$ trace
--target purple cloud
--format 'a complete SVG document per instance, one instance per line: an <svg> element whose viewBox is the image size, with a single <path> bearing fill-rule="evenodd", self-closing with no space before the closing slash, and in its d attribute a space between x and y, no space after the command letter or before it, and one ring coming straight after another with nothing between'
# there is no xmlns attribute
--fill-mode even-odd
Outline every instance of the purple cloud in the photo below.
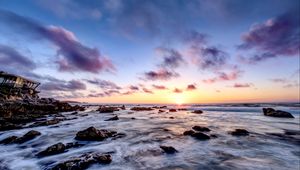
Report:
<svg viewBox="0 0 300 170"><path fill-rule="evenodd" d="M157 49L156 47L156 51L162 55L163 57L163 61L161 65L159 66L170 68L176 68L185 63L181 54L176 50L175 49L162 47L158 47Z"/></svg>
<svg viewBox="0 0 300 170"><path fill-rule="evenodd" d="M71 92L75 90L86 90L86 85L83 83L77 80L70 80L72 81L65 82L61 81L53 82L47 82L43 83L40 87L41 90L48 91L69 91Z"/></svg>
<svg viewBox="0 0 300 170"><path fill-rule="evenodd" d="M27 57L20 53L15 49L9 46L0 44L0 64L2 68L6 67L11 68L16 68L20 69L21 68L25 70L31 70L36 68L36 64L31 60Z"/></svg>
<svg viewBox="0 0 300 170"><path fill-rule="evenodd" d="M196 90L197 88L195 84L191 84L187 85L187 86L186 90L191 91L192 90Z"/></svg>
<svg viewBox="0 0 300 170"><path fill-rule="evenodd" d="M285 83L288 81L286 79L280 78L273 78L275 79L271 79L269 80L275 83Z"/></svg>
<svg viewBox="0 0 300 170"><path fill-rule="evenodd" d="M227 73L225 72L216 72L217 76L212 78L203 80L204 83L215 83L221 81L229 81L238 79L241 75L242 75L243 71L239 70L236 66L232 71Z"/></svg>
<svg viewBox="0 0 300 170"><path fill-rule="evenodd" d="M254 86L252 83L236 83L232 86L235 88L248 88Z"/></svg>
<svg viewBox="0 0 300 170"><path fill-rule="evenodd" d="M280 56L299 56L300 41L299 37L300 35L300 31L299 16L298 12L291 11L289 12L274 18L270 19L263 23L252 26L249 31L242 35L243 44L239 45L239 49L248 50L255 49L257 53L261 53L248 58L249 61L253 63L261 61Z"/></svg>
<svg viewBox="0 0 300 170"><path fill-rule="evenodd" d="M143 88L143 91L146 93L153 94L153 91L150 90L146 88Z"/></svg>
<svg viewBox="0 0 300 170"><path fill-rule="evenodd" d="M100 87L100 88L105 89L113 89L118 90L122 89L121 87L110 81L98 79L94 79L92 80L86 80L88 83L93 84Z"/></svg>
<svg viewBox="0 0 300 170"><path fill-rule="evenodd" d="M139 89L139 87L137 86L132 85L128 88L133 91L138 91Z"/></svg>
<svg viewBox="0 0 300 170"><path fill-rule="evenodd" d="M152 86L154 89L161 90L167 90L168 88L162 85L157 85L153 84Z"/></svg>
<svg viewBox="0 0 300 170"><path fill-rule="evenodd" d="M170 80L172 78L180 77L179 76L179 74L165 69L160 69L156 71L152 71L146 72L144 73L144 77L142 79L154 81L157 80L165 80L163 81Z"/></svg>
<svg viewBox="0 0 300 170"><path fill-rule="evenodd" d="M40 39L49 41L55 45L58 49L57 54L58 59L56 63L57 63L60 71L67 71L71 72L78 71L84 71L94 73L98 73L102 71L116 71L114 66L109 59L105 58L96 48L91 48L80 43L76 37L72 32L65 29L61 27L51 26L46 27L35 21L29 18L24 17L11 12L4 11L0 10L0 19L9 26L27 34L29 33L36 40Z"/></svg>

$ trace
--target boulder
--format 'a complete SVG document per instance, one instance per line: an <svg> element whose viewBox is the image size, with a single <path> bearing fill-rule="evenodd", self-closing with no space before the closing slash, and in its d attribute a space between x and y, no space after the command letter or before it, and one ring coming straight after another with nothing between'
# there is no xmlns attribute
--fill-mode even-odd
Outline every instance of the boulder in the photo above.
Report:
<svg viewBox="0 0 300 170"><path fill-rule="evenodd" d="M133 107L129 110L138 111L148 111L155 110L153 108L149 107Z"/></svg>
<svg viewBox="0 0 300 170"><path fill-rule="evenodd" d="M119 120L118 116L117 115L115 116L105 120L106 121L114 121Z"/></svg>
<svg viewBox="0 0 300 170"><path fill-rule="evenodd" d="M123 104L120 108L123 110L126 110L125 104L124 106Z"/></svg>
<svg viewBox="0 0 300 170"><path fill-rule="evenodd" d="M110 107L104 106L100 106L98 110L96 111L99 111L101 113L113 113L114 111L118 111L120 110L116 107Z"/></svg>
<svg viewBox="0 0 300 170"><path fill-rule="evenodd" d="M210 139L210 136L207 135L201 132L196 132L192 134L191 135L191 136L199 140L206 140Z"/></svg>
<svg viewBox="0 0 300 170"><path fill-rule="evenodd" d="M165 153L169 154L173 154L177 152L178 152L174 147L170 146L165 146L161 145L160 147Z"/></svg>
<svg viewBox="0 0 300 170"><path fill-rule="evenodd" d="M196 132L192 130L188 130L184 132L183 135L188 136L190 136Z"/></svg>
<svg viewBox="0 0 300 170"><path fill-rule="evenodd" d="M11 136L9 137L8 137L0 141L0 144L9 144L14 143L17 139L19 137L15 136Z"/></svg>
<svg viewBox="0 0 300 170"><path fill-rule="evenodd" d="M159 109L158 112L159 113L166 112L163 110Z"/></svg>
<svg viewBox="0 0 300 170"><path fill-rule="evenodd" d="M77 140L94 141L101 141L107 138L111 137L115 134L117 133L114 131L103 130L99 130L93 127L90 127L86 129L78 132L76 135L75 139Z"/></svg>
<svg viewBox="0 0 300 170"><path fill-rule="evenodd" d="M201 126L193 126L192 129L196 131L204 132L208 132L211 130L209 128Z"/></svg>
<svg viewBox="0 0 300 170"><path fill-rule="evenodd" d="M276 110L272 108L263 108L263 112L265 116L277 117L286 118L294 118L294 117L291 113L279 110Z"/></svg>
<svg viewBox="0 0 300 170"><path fill-rule="evenodd" d="M66 143L65 145L66 149L73 148L75 148L80 147L85 145L83 144L81 144L77 142L69 142L71 143Z"/></svg>
<svg viewBox="0 0 300 170"><path fill-rule="evenodd" d="M169 112L177 112L177 110L175 109L169 109Z"/></svg>
<svg viewBox="0 0 300 170"><path fill-rule="evenodd" d="M46 156L53 155L57 154L62 153L65 151L66 147L63 143L59 143L55 144L51 146L50 146L43 151L42 150L39 154L38 152L38 156Z"/></svg>
<svg viewBox="0 0 300 170"><path fill-rule="evenodd" d="M30 131L26 133L26 134L19 138L15 140L15 143L23 143L33 139L36 137L41 135L41 133L37 131L33 130Z"/></svg>
<svg viewBox="0 0 300 170"><path fill-rule="evenodd" d="M230 132L229 133L234 136L245 136L249 135L249 132L247 130L243 129L235 129L234 131Z"/></svg>
<svg viewBox="0 0 300 170"><path fill-rule="evenodd" d="M60 163L53 167L52 170L81 170L86 169L91 165L96 163L103 164L107 164L111 163L112 160L111 155L107 154L99 154L91 153L89 154L85 154L78 157L73 158L62 163Z"/></svg>
<svg viewBox="0 0 300 170"><path fill-rule="evenodd" d="M201 110L195 110L191 112L197 114L202 114L204 112Z"/></svg>

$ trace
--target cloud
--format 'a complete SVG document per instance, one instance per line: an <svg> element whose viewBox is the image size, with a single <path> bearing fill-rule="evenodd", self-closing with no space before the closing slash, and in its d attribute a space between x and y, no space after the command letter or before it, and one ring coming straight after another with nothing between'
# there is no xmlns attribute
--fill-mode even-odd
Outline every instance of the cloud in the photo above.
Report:
<svg viewBox="0 0 300 170"><path fill-rule="evenodd" d="M184 91L180 90L182 89L176 88L172 91L175 93L182 93Z"/></svg>
<svg viewBox="0 0 300 170"><path fill-rule="evenodd" d="M209 79L204 79L203 82L206 83L215 83L221 81L229 81L236 80L242 75L243 71L242 71L236 67L230 72L216 72L217 76Z"/></svg>
<svg viewBox="0 0 300 170"><path fill-rule="evenodd" d="M191 91L192 90L196 90L197 88L195 84L191 84L187 85L187 86L186 90Z"/></svg>
<svg viewBox="0 0 300 170"><path fill-rule="evenodd" d="M54 44L58 48L57 53L58 58L57 63L60 71L66 71L70 72L81 71L94 73L98 73L102 71L115 71L115 68L111 61L105 57L100 53L98 49L89 47L82 44L71 31L65 29L61 27L53 26L44 26L37 22L29 18L24 17L11 12L0 10L0 18L5 25L9 25L10 27L30 35L36 40L40 39L42 40L46 40Z"/></svg>
<svg viewBox="0 0 300 170"><path fill-rule="evenodd" d="M103 16L102 15L101 11L94 6L90 6L86 4L88 3L80 3L80 1L64 0L56 0L54 4L52 0L44 0L42 1L36 1L38 5L39 5L45 9L50 11L54 13L56 15L62 18L66 18L85 19L99 19Z"/></svg>
<svg viewBox="0 0 300 170"><path fill-rule="evenodd" d="M157 85L153 84L152 86L154 89L161 90L166 90L169 89L165 86L161 85Z"/></svg>
<svg viewBox="0 0 300 170"><path fill-rule="evenodd" d="M153 91L150 90L146 88L143 88L143 91L146 93L153 94Z"/></svg>
<svg viewBox="0 0 300 170"><path fill-rule="evenodd" d="M53 82L47 82L43 83L40 87L41 90L46 91L70 91L70 92L78 90L86 90L86 85L83 83L77 80L70 80L72 81L65 82L61 81Z"/></svg>
<svg viewBox="0 0 300 170"><path fill-rule="evenodd" d="M300 84L296 82L293 83L290 83L283 86L285 88L298 88L299 91Z"/></svg>
<svg viewBox="0 0 300 170"><path fill-rule="evenodd" d="M282 78L273 78L275 79L271 79L269 80L275 83L285 83L288 81L286 79Z"/></svg>
<svg viewBox="0 0 300 170"><path fill-rule="evenodd" d="M155 49L157 50L156 51L163 56L163 61L161 65L160 66L164 68L177 68L181 65L185 63L181 54L176 50L171 48L159 47Z"/></svg>
<svg viewBox="0 0 300 170"><path fill-rule="evenodd" d="M0 44L0 64L2 68L14 68L26 70L32 70L36 68L36 64L26 56L25 56L12 47L5 45Z"/></svg>
<svg viewBox="0 0 300 170"><path fill-rule="evenodd" d="M130 90L137 91L139 90L139 87L137 86L131 85L129 88Z"/></svg>
<svg viewBox="0 0 300 170"><path fill-rule="evenodd" d="M226 64L229 57L229 55L224 51L217 47L208 45L207 40L207 35L200 33L196 31L191 31L187 33L184 37L185 37L183 41L184 42L188 44L188 48L187 51L192 60L192 63L198 66L200 69L205 70L209 69L210 70L217 70L221 68Z"/></svg>
<svg viewBox="0 0 300 170"><path fill-rule="evenodd" d="M283 56L281 57L292 56L299 56L300 40L299 38L300 34L300 26L299 21L300 17L299 16L298 11L293 11L293 10L274 18L268 20L263 23L253 25L248 32L244 33L242 36L243 43L239 45L239 49L248 50L255 49L257 54L253 56L247 59L252 63L263 61L268 59Z"/></svg>
<svg viewBox="0 0 300 170"><path fill-rule="evenodd" d="M84 80L91 84L93 84L100 87L100 88L105 89L113 89L118 90L122 89L121 87L110 81L98 79L95 79L91 80Z"/></svg>
<svg viewBox="0 0 300 170"><path fill-rule="evenodd" d="M179 77L179 74L175 72L167 70L168 69L160 69L156 71L153 71L145 72L142 78L141 79L154 81L157 80L162 80L164 81L169 80L173 78Z"/></svg>
<svg viewBox="0 0 300 170"><path fill-rule="evenodd" d="M235 88L248 88L254 86L252 83L236 83L232 86Z"/></svg>

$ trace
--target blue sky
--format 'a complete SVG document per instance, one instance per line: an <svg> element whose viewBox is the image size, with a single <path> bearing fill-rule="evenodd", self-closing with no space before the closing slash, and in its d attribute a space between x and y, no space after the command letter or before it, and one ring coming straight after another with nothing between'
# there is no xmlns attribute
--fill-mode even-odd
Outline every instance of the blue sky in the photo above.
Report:
<svg viewBox="0 0 300 170"><path fill-rule="evenodd" d="M186 99L185 103L196 103L205 101L205 96L212 96L220 99L209 99L208 102L252 101L299 101L299 56L299 0L256 0L252 1L240 0L193 0L189 1L179 0L153 1L122 0L95 0L85 1L69 0L45 1L33 0L15 1L0 0L0 69L5 71L23 75L42 82L42 95L65 99L96 102L137 102L153 102L162 95L179 95ZM165 86L168 90L162 94L161 89L156 89L153 85ZM226 97L233 93L237 95L231 100ZM181 89L180 95L174 92L175 87ZM192 84L196 87L193 89L185 89ZM136 86L139 90L133 90L132 86ZM273 87L274 92L268 90ZM165 103L172 103L171 99Z"/></svg>

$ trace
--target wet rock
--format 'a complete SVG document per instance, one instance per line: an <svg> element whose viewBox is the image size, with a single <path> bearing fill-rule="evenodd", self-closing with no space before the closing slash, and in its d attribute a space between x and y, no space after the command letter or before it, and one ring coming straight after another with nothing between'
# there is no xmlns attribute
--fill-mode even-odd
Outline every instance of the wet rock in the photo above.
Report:
<svg viewBox="0 0 300 170"><path fill-rule="evenodd" d="M30 131L26 133L26 134L21 137L17 139L16 139L15 143L23 143L33 139L36 137L41 135L41 133L37 131L33 130Z"/></svg>
<svg viewBox="0 0 300 170"><path fill-rule="evenodd" d="M209 128L201 126L193 126L192 129L196 131L204 132L208 132L211 130Z"/></svg>
<svg viewBox="0 0 300 170"><path fill-rule="evenodd" d="M190 136L196 132L192 130L188 130L184 132L183 135L188 136Z"/></svg>
<svg viewBox="0 0 300 170"><path fill-rule="evenodd" d="M80 147L85 145L83 144L81 144L77 142L72 142L70 143L66 143L65 146L66 149L73 148L75 148Z"/></svg>
<svg viewBox="0 0 300 170"><path fill-rule="evenodd" d="M160 147L165 153L169 154L173 154L177 152L178 152L174 147L170 146L165 146L161 145Z"/></svg>
<svg viewBox="0 0 300 170"><path fill-rule="evenodd" d="M133 117L130 119L134 120L137 118Z"/></svg>
<svg viewBox="0 0 300 170"><path fill-rule="evenodd" d="M185 108L181 108L177 110L181 111L187 111L189 109Z"/></svg>
<svg viewBox="0 0 300 170"><path fill-rule="evenodd" d="M169 117L170 119L174 119L174 117Z"/></svg>
<svg viewBox="0 0 300 170"><path fill-rule="evenodd" d="M249 132L247 130L243 129L235 129L234 131L230 132L229 133L234 136L245 136L249 135Z"/></svg>
<svg viewBox="0 0 300 170"><path fill-rule="evenodd" d="M175 109L169 109L169 112L177 112L177 110Z"/></svg>
<svg viewBox="0 0 300 170"><path fill-rule="evenodd" d="M125 104L124 106L123 104L120 108L123 110L126 110Z"/></svg>
<svg viewBox="0 0 300 170"><path fill-rule="evenodd" d="M158 113L166 112L164 110L158 110Z"/></svg>
<svg viewBox="0 0 300 170"><path fill-rule="evenodd" d="M93 127L90 127L82 131L79 131L76 135L75 139L79 140L94 141L101 141L107 138L111 137L115 134L117 133L114 131L103 130L99 130Z"/></svg>
<svg viewBox="0 0 300 170"><path fill-rule="evenodd" d="M291 113L279 110L276 110L272 108L263 108L263 112L265 116L277 117L286 118L294 118L294 117Z"/></svg>
<svg viewBox="0 0 300 170"><path fill-rule="evenodd" d="M105 120L106 121L114 121L119 120L118 116L117 115L115 116Z"/></svg>
<svg viewBox="0 0 300 170"><path fill-rule="evenodd" d="M120 110L116 107L110 107L104 106L100 106L100 108L96 111L99 111L101 113L113 113L114 111L118 111Z"/></svg>
<svg viewBox="0 0 300 170"><path fill-rule="evenodd" d="M112 137L115 139L121 138L126 136L126 134L124 133L116 133L118 134L114 134Z"/></svg>
<svg viewBox="0 0 300 170"><path fill-rule="evenodd" d="M204 112L201 110L195 110L191 112L197 114L202 114Z"/></svg>
<svg viewBox="0 0 300 170"><path fill-rule="evenodd" d="M191 136L199 140L206 140L210 139L210 136L207 135L201 132L196 132L191 135Z"/></svg>
<svg viewBox="0 0 300 170"><path fill-rule="evenodd" d="M127 112L127 114L133 114L135 112Z"/></svg>
<svg viewBox="0 0 300 170"><path fill-rule="evenodd" d="M20 125L15 124L8 122L4 122L6 121L0 123L0 131L4 131L17 129L21 129L23 127Z"/></svg>
<svg viewBox="0 0 300 170"><path fill-rule="evenodd" d="M9 137L8 137L0 141L0 144L9 144L14 143L17 139L19 137L15 136L11 136Z"/></svg>
<svg viewBox="0 0 300 170"><path fill-rule="evenodd" d="M32 125L31 127L42 126L48 126L52 125L57 124L62 120L60 119L52 119L54 120L49 120L41 122L37 122Z"/></svg>
<svg viewBox="0 0 300 170"><path fill-rule="evenodd" d="M153 108L149 107L133 107L129 110L138 111L148 111L155 110Z"/></svg>
<svg viewBox="0 0 300 170"><path fill-rule="evenodd" d="M76 111L74 112L72 112L71 115L77 115L79 113Z"/></svg>
<svg viewBox="0 0 300 170"><path fill-rule="evenodd" d="M51 146L50 146L43 151L42 150L39 154L38 152L38 156L48 156L57 154L62 153L65 151L66 147L63 143L58 143L56 144L55 144Z"/></svg>
<svg viewBox="0 0 300 170"><path fill-rule="evenodd" d="M60 163L53 167L52 170L81 170L86 169L93 164L97 163L102 164L107 164L111 163L112 160L111 155L107 154L97 154L94 153L90 154L86 154L79 156L81 157L76 157L62 163Z"/></svg>

